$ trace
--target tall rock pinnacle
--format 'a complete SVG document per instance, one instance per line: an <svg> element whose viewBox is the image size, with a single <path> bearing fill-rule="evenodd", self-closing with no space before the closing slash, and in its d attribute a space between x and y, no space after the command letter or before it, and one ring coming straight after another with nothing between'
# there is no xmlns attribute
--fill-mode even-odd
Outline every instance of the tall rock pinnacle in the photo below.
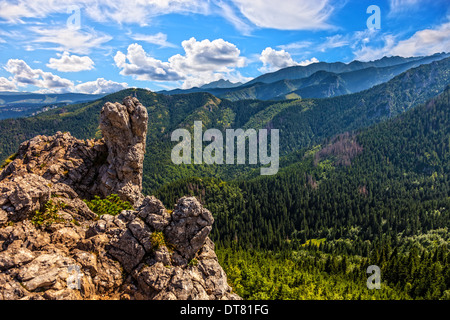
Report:
<svg viewBox="0 0 450 320"><path fill-rule="evenodd" d="M148 115L145 107L135 97L127 97L123 100L123 104L106 102L101 112L100 127L108 150L107 163L100 170L101 183L99 189L104 197L110 194L117 194L124 200L130 201L134 205L138 205L142 200L142 185L143 163L145 151Z"/></svg>

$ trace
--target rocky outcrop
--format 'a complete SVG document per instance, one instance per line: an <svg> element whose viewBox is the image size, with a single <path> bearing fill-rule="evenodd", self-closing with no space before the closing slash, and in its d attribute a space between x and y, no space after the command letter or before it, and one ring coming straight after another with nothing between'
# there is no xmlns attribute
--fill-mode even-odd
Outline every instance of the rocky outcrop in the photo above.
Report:
<svg viewBox="0 0 450 320"><path fill-rule="evenodd" d="M0 172L0 299L241 299L233 294L214 251L214 244L208 237L214 221L212 214L193 197L183 197L177 203L173 212L168 211L160 201L152 196L144 197L141 193L142 171L147 125L147 111L135 98L126 98L122 104L106 103L102 110L101 125L103 140L79 140L66 133L59 132L52 137L38 136L22 144L14 160ZM88 199L95 195L106 196L114 193L133 204L134 210L125 210L115 216L106 214L99 216L91 211L82 199Z"/></svg>
<svg viewBox="0 0 450 320"><path fill-rule="evenodd" d="M136 98L128 97L124 99L124 104L107 102L102 109L100 125L104 138L99 140L80 140L73 137L68 133L59 132L53 136L37 136L32 139L21 144L15 160L0 174L0 180L12 175L34 173L54 183L63 183L69 185L83 198L89 198L95 195L106 196L112 194L117 194L134 205L139 205L143 198L141 193L142 185L143 162L145 151L148 115L146 109Z"/></svg>
<svg viewBox="0 0 450 320"><path fill-rule="evenodd" d="M108 153L107 147L104 140L79 140L73 137L68 133L59 132L52 136L37 136L21 144L15 158L4 170L0 172L0 181L12 180L16 177L34 174L48 181L43 185L61 183L71 187L81 198L88 199L93 195L100 195L99 189L100 179L99 173L100 169L108 165L106 161Z"/></svg>

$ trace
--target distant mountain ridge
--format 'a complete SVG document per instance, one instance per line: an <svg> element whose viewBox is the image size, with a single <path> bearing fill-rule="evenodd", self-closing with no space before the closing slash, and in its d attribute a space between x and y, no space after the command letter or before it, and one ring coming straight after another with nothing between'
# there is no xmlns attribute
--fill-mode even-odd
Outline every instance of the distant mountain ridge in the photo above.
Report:
<svg viewBox="0 0 450 320"><path fill-rule="evenodd" d="M292 80L295 79L299 79L308 77L318 71L326 71L336 73L350 72L371 67L388 67L408 62L420 60L425 57L413 57L405 58L397 56L385 57L377 60L365 62L355 60L349 63L337 62L330 63L326 62L319 62L310 64L306 66L293 66L281 69L271 73L264 74L250 81L245 84L250 84L258 82L270 83L284 79Z"/></svg>
<svg viewBox="0 0 450 320"><path fill-rule="evenodd" d="M243 83L240 82L234 83L228 80L220 79L221 80L214 81L210 83L204 85L199 88L205 89L222 88L232 88L237 87L242 85Z"/></svg>
<svg viewBox="0 0 450 320"><path fill-rule="evenodd" d="M61 103L61 102L74 103L90 101L98 99L106 95L107 94L93 94L73 93L51 94L46 94L27 92L0 92L0 105L9 105L23 103L38 104Z"/></svg>
<svg viewBox="0 0 450 320"><path fill-rule="evenodd" d="M233 101L250 99L271 100L307 98L323 98L358 92L388 81L397 75L411 68L449 57L450 53L438 53L430 56L406 58L395 56L367 62L354 61L347 64L340 62L328 63L324 62L314 63L307 66L294 66L285 68L272 73L262 75L242 85L230 88L225 88L212 85L208 85L198 88L192 88L187 90L177 89L169 91L160 91L159 93L170 95L197 92L208 92L220 98L225 98Z"/></svg>
<svg viewBox="0 0 450 320"><path fill-rule="evenodd" d="M27 92L12 92L8 91L6 92L0 92L0 119L15 118L29 116L41 112L42 107L49 106L56 107L71 104L93 101L101 98L108 94L93 94L73 93L51 94L46 94Z"/></svg>

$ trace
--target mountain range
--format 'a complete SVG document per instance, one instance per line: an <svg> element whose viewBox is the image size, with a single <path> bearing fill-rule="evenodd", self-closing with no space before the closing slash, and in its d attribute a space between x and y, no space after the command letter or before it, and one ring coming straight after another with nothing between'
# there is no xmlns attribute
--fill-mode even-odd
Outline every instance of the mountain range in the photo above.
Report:
<svg viewBox="0 0 450 320"><path fill-rule="evenodd" d="M244 84L235 84L231 86L216 85L216 82L201 87L184 90L180 89L158 92L165 94L176 94L196 92L208 92L218 97L228 99L233 101L245 99L273 100L307 98L320 98L337 96L361 91L370 88L375 85L388 81L397 75L411 68L430 63L450 56L448 53L439 53L431 56L403 58L404 57L385 57L381 59L367 62L355 61L347 64L339 62L332 63L320 62L311 64L307 66L294 66L282 69L275 72L262 75Z"/></svg>
<svg viewBox="0 0 450 320"><path fill-rule="evenodd" d="M171 141L171 132L178 128L186 128L192 132L194 121L202 121L204 128L215 128L222 130L229 128L257 129L266 128L278 128L280 132L280 148L281 164L286 165L296 159L294 155L300 150L316 145L326 138L341 133L360 129L396 116L443 91L450 80L450 57L407 70L389 81L357 93L322 99L303 99L272 101L248 100L232 101L218 98L209 93L202 92L177 95L165 95L141 89L127 89L104 97L96 101L66 106L43 113L35 117L4 120L0 122L0 158L5 159L16 150L21 142L38 134L52 135L57 131L69 131L78 138L92 138L99 134L98 122L100 109L106 101L120 101L127 95L136 96L148 109L150 126L147 139L147 154L144 164L144 192L153 192L166 183L191 176L211 176L229 179L240 177L255 170L255 165L226 166L222 165L175 165L171 162L170 151L176 143Z"/></svg>
<svg viewBox="0 0 450 320"><path fill-rule="evenodd" d="M333 97L358 92L388 81L397 75L411 68L443 59L450 55L446 53L438 53L431 56L406 58L400 57L385 57L381 59L367 62L353 61L347 64L339 62L330 63L322 62L314 63L307 66L295 66L282 69L275 72L264 74L246 83L235 83L221 79L201 86L185 90L179 89L158 92L158 93L168 95L202 92L210 93L219 98L233 101L244 100L277 100ZM0 92L0 119L24 117L32 116L48 110L71 104L93 101L105 96L107 94L85 94L77 93L45 94L25 92Z"/></svg>
<svg viewBox="0 0 450 320"><path fill-rule="evenodd" d="M52 94L45 94L25 92L0 92L0 119L23 117L33 115L37 112L39 113L43 107L58 107L64 105L84 102L96 100L106 95L107 94L90 94L74 93Z"/></svg>

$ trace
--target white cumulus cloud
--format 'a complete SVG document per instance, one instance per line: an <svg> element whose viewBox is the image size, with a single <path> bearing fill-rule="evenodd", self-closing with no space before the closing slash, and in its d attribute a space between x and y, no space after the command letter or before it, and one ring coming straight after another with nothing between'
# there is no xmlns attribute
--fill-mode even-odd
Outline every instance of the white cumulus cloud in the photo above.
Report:
<svg viewBox="0 0 450 320"><path fill-rule="evenodd" d="M57 88L61 89L65 89L69 88L73 86L73 82L67 79L62 78L49 72L45 72L40 69L32 69L25 61L18 59L9 59L5 67L5 70L12 74L14 83L20 87L25 87L31 85L41 88L52 89Z"/></svg>
<svg viewBox="0 0 450 320"><path fill-rule="evenodd" d="M264 66L258 70L264 73L276 71L280 69L292 66L305 66L313 63L320 62L314 57L309 60L299 61L301 62L294 61L290 54L286 51L284 49L280 50L276 50L270 47L268 47L262 51L259 59L260 59Z"/></svg>
<svg viewBox="0 0 450 320"><path fill-rule="evenodd" d="M18 59L9 59L4 69L12 75L10 79L0 77L0 91L15 90L19 87L29 88L29 86L40 88L34 92L45 93L57 93L74 92L95 94L104 93L112 93L127 88L128 84L124 82L120 83L111 80L107 80L103 78L99 78L94 81L89 81L75 85L71 80L63 78L50 72L46 72L40 69L32 69L25 61Z"/></svg>
<svg viewBox="0 0 450 320"><path fill-rule="evenodd" d="M174 81L183 79L183 76L176 71L171 67L170 63L161 61L152 57L145 52L141 45L135 43L128 46L127 53L126 55L119 50L114 57L115 64L121 69L120 74L127 76L133 76L135 79L145 81Z"/></svg>
<svg viewBox="0 0 450 320"><path fill-rule="evenodd" d="M177 54L169 58L169 62L174 68L182 73L187 74L198 72L227 72L232 68L245 66L245 58L240 55L240 50L233 44L222 39L216 39L212 41L207 39L200 41L198 41L193 37L182 42L182 46L185 52L184 55Z"/></svg>
<svg viewBox="0 0 450 320"><path fill-rule="evenodd" d="M12 81L4 77L0 77L0 91L16 91L17 89L17 88L16 84Z"/></svg>
<svg viewBox="0 0 450 320"><path fill-rule="evenodd" d="M77 72L86 70L90 70L94 68L94 63L90 57L86 56L81 56L71 55L66 51L62 54L57 54L59 57L59 59L54 58L50 58L49 63L45 65L52 69L57 70L61 72Z"/></svg>
<svg viewBox="0 0 450 320"><path fill-rule="evenodd" d="M97 80L93 81L82 83L75 86L75 91L81 93L96 94L107 93L111 93L119 91L128 87L128 83L120 83L109 80L105 80L104 78L98 78Z"/></svg>
<svg viewBox="0 0 450 320"><path fill-rule="evenodd" d="M151 56L137 43L129 45L126 53L118 51L114 57L115 65L121 69L120 74L133 77L138 80L147 81L183 81L183 88L187 88L200 85L221 79L245 79L235 69L244 67L246 63L246 59L240 55L240 50L233 44L222 39L216 39L212 41L206 39L198 42L195 38L191 38L182 42L182 46L184 50L184 54L179 54L169 57L168 61L162 61Z"/></svg>

